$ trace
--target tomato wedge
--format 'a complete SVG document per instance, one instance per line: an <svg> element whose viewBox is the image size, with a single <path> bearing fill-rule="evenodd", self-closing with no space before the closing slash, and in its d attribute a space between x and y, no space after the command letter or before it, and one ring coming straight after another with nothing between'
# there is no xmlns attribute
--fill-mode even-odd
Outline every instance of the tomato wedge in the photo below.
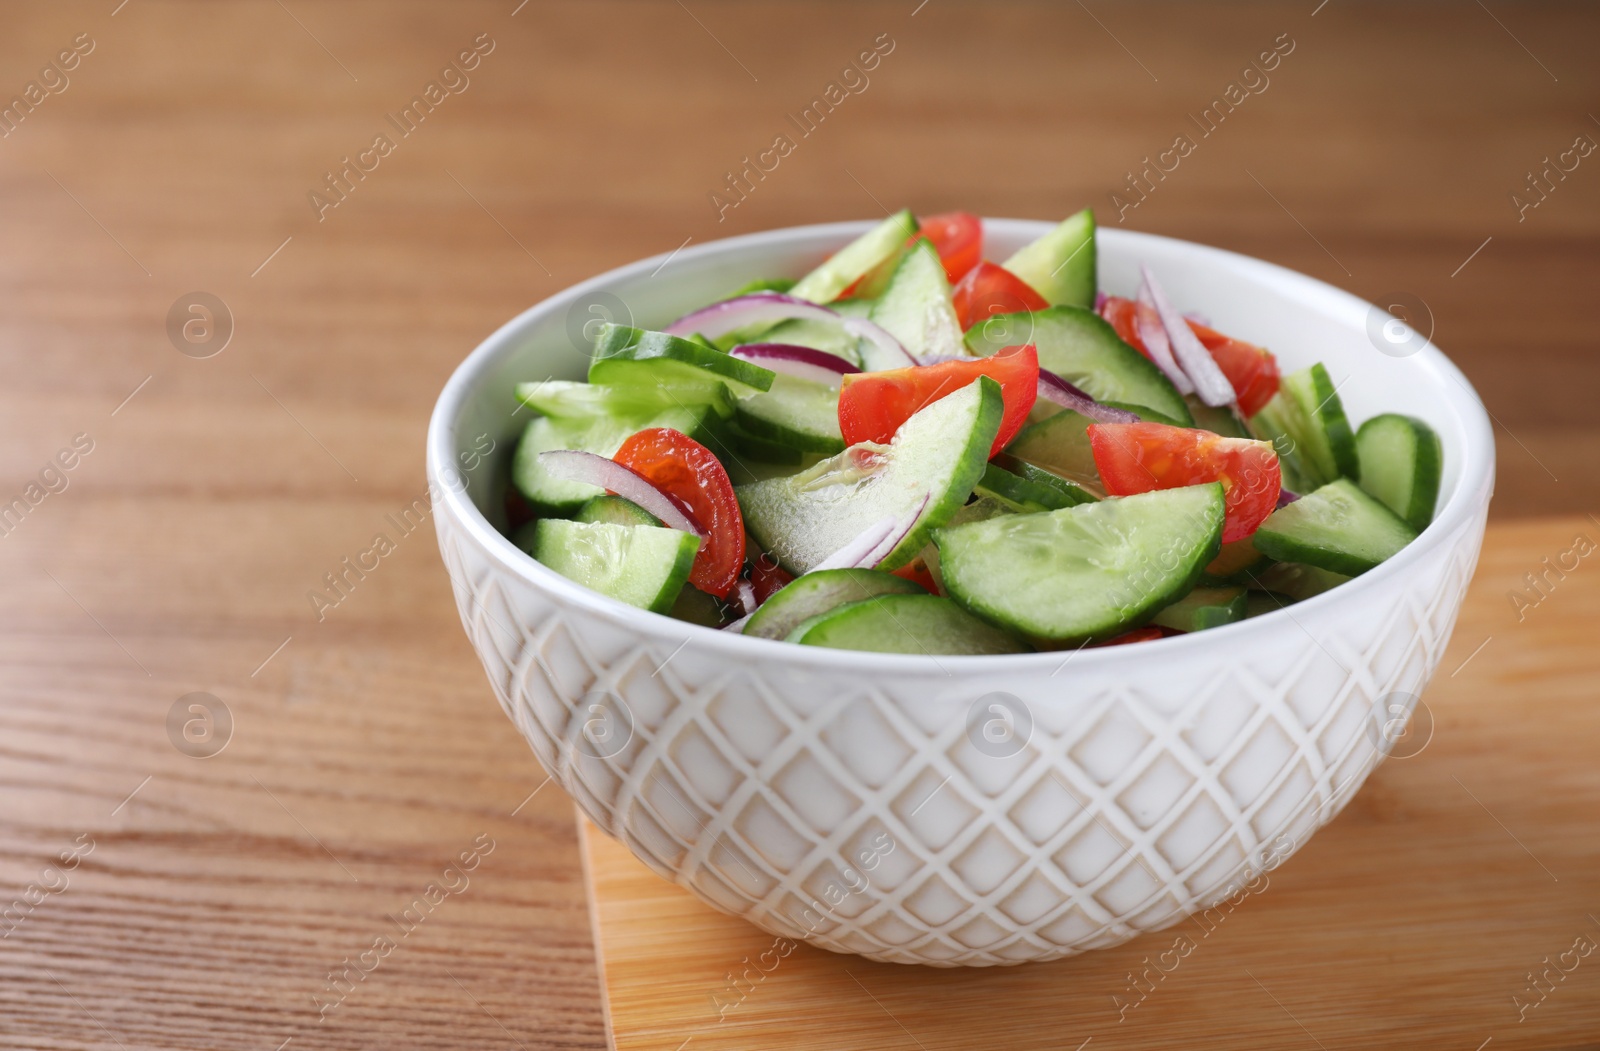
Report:
<svg viewBox="0 0 1600 1051"><path fill-rule="evenodd" d="M842 436L848 446L865 441L888 443L903 422L924 407L971 384L981 376L989 376L1001 384L1004 407L1001 426L989 455L999 452L1023 426L1036 400L1039 370L1036 349L1031 345L1005 348L993 356L875 372L848 374L843 377L838 408Z"/></svg>
<svg viewBox="0 0 1600 1051"><path fill-rule="evenodd" d="M1150 641L1166 637L1185 634L1179 630L1153 625L1130 630L1095 645L1099 647L1104 647Z"/></svg>
<svg viewBox="0 0 1600 1051"><path fill-rule="evenodd" d="M688 580L695 588L724 599L736 586L745 556L745 534L741 514L728 474L712 452L684 434L671 428L648 428L629 437L612 459L618 464L629 467L681 504L706 531Z"/></svg>
<svg viewBox="0 0 1600 1051"><path fill-rule="evenodd" d="M963 331L995 315L1047 309L1049 303L1026 283L999 265L985 261L972 268L953 288L953 304Z"/></svg>
<svg viewBox="0 0 1600 1051"><path fill-rule="evenodd" d="M919 219L919 231L907 241L908 246L924 236L932 242L944 265L949 281L954 285L981 261L983 232L980 217L964 212L950 212Z"/></svg>
<svg viewBox="0 0 1600 1051"><path fill-rule="evenodd" d="M763 604L774 594L796 579L781 567L769 554L764 552L752 563L749 577L757 605Z"/></svg>
<svg viewBox="0 0 1600 1051"><path fill-rule="evenodd" d="M1266 349L1234 339L1190 320L1188 325L1210 353L1235 390L1240 411L1247 417L1255 415L1279 391L1280 373L1275 356Z"/></svg>
<svg viewBox="0 0 1600 1051"><path fill-rule="evenodd" d="M938 586L925 562L919 557L908 564L892 571L892 574L922 586L928 592L936 595L940 594Z"/></svg>
<svg viewBox="0 0 1600 1051"><path fill-rule="evenodd" d="M1226 544L1249 536L1275 508L1282 484L1278 456L1269 442L1224 437L1202 430L1144 422L1129 424L1091 424L1087 430L1094 459L1108 494L1120 496L1218 481L1224 486L1225 518L1222 540Z"/></svg>
<svg viewBox="0 0 1600 1051"><path fill-rule="evenodd" d="M1266 349L1232 338L1189 319L1188 325L1210 353L1235 390L1240 411L1247 417L1255 415L1278 392L1280 375L1275 356ZM1147 321L1156 321L1154 309L1121 297L1108 297L1100 309L1101 316L1111 324L1121 338L1147 356L1148 352L1137 334L1136 317L1140 312L1148 312Z"/></svg>

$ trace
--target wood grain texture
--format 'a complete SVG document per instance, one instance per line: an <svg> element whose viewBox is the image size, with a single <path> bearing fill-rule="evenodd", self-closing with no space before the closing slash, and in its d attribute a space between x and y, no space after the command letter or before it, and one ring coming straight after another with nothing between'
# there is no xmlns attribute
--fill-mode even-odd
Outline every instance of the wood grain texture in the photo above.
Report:
<svg viewBox="0 0 1600 1051"><path fill-rule="evenodd" d="M1593 691L1600 669L1591 631L1600 614L1600 549L1589 555L1535 607L1516 611L1507 596L1543 558L1569 549L1576 535L1600 543L1600 527L1586 518L1495 526L1440 674L1423 699L1434 730L1420 751L1381 765L1344 812L1235 907L1075 959L1003 969L945 970L874 963L783 941L712 909L649 871L622 846L585 822L584 840L616 1051L688 1047L696 1049L955 1049L1196 1048L1406 1047L1432 1049L1589 1047L1600 1025L1600 843L1594 833L1600 782L1592 756L1600 724ZM1529 970L1538 976L1582 935L1590 944L1539 983L1547 992L1530 991Z"/></svg>
<svg viewBox="0 0 1600 1051"><path fill-rule="evenodd" d="M1531 168L1593 124L1597 12L1581 7L1324 5L1239 5L860 3L397 2L67 0L7 7L0 42L0 101L10 100L80 35L95 45L0 145L0 503L10 502L80 433L95 447L0 546L0 901L25 895L47 865L86 834L95 849L0 942L0 1047L47 1048L601 1047L605 1037L570 809L545 776L493 702L463 635L426 525L319 622L306 594L423 490L422 441L433 398L460 357L505 319L551 292L612 266L686 243L781 225L877 214L882 204L1049 218L1092 203L1115 225L1111 193L1283 32L1297 42L1265 88L1216 129L1121 224L1222 245L1295 267L1368 296L1408 289L1432 306L1439 342L1465 367L1502 424L1498 518L1591 510L1600 476L1591 301L1600 228L1600 160L1586 159L1521 220L1509 198ZM319 220L306 196L482 33L495 44L455 93ZM895 43L870 78L720 221L709 195L882 33ZM313 997L481 833L497 846L453 893L321 1021ZM1494 775L1583 787L1542 724L1487 706L1462 713L1516 755ZM237 324L227 349L205 360L179 354L166 333L171 304L195 289L221 297ZM192 690L214 693L233 714L231 742L213 759L190 758L168 740L167 711ZM1388 954L1327 933L1316 952L1349 952L1422 1016L1435 980L1410 940ZM1502 818L1557 869L1565 818L1530 804ZM1366 1011L1303 980L1292 1006L1306 1023ZM1529 935L1483 988L1498 997L1551 946ZM1576 717L1518 684L1550 671L1528 657L1499 682L1540 714ZM1476 875L1485 893L1521 887L1513 856ZM1556 598L1539 611L1554 632L1591 630ZM1411 883L1363 874L1375 898L1413 902ZM1579 975L1547 1012L1575 1011ZM1192 1007L1215 1028L1227 996ZM1492 825L1458 833L1488 845Z"/></svg>

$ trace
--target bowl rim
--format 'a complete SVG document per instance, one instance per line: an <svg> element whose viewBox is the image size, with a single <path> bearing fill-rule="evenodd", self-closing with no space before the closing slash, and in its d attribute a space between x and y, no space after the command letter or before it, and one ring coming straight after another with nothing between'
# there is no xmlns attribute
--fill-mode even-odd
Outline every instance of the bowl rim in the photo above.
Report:
<svg viewBox="0 0 1600 1051"><path fill-rule="evenodd" d="M514 316L481 341L456 367L442 389L430 418L426 444L426 473L436 513L447 513L499 567L565 604L576 605L622 629L672 645L703 644L727 658L780 658L811 670L951 674L951 664L965 672L1028 674L1075 662L1080 671L1129 664L1150 654L1145 647L1076 648L1005 655L892 654L805 646L726 632L633 607L588 589L531 559L488 521L460 487L440 483L455 461L455 424L487 367L539 318L565 308L580 297L641 274L656 273L673 261L685 262L783 239L836 235L842 243L875 224L871 219L774 228L712 241L619 266L553 293ZM1331 590L1294 604L1294 609L1318 613L1361 601L1387 582L1409 571L1471 523L1492 493L1495 452L1490 415L1467 377L1430 339L1413 358L1441 384L1465 436L1458 482L1445 505L1415 541L1379 566ZM1251 270L1279 283L1279 292L1304 304L1317 299L1328 306L1367 311L1379 308L1345 290L1283 266L1230 250L1151 233L1113 228L1096 231L1116 244L1162 246ZM1200 655L1220 640L1242 645L1280 629L1286 609L1200 632L1151 641L1170 659ZM983 224L1036 236L1056 225L1054 221L983 217Z"/></svg>

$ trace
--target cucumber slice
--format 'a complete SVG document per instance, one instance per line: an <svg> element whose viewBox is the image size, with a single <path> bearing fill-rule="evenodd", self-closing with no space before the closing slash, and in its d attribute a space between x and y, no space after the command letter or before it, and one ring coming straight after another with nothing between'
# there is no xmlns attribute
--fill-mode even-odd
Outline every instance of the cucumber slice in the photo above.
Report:
<svg viewBox="0 0 1600 1051"><path fill-rule="evenodd" d="M1396 414L1384 414L1368 420L1359 429L1356 438L1362 488L1387 506L1420 533L1432 520L1440 486L1442 449L1439 437L1426 423L1413 417Z"/></svg>
<svg viewBox="0 0 1600 1051"><path fill-rule="evenodd" d="M1222 485L1213 483L1112 499L1041 514L1003 516L988 521L935 531L943 584L953 598L975 615L1034 638L1069 643L1110 637L1146 621L1150 615L1188 592L1206 565L1219 551L1224 512Z"/></svg>
<svg viewBox="0 0 1600 1051"><path fill-rule="evenodd" d="M1336 573L1355 576L1373 568L1406 546L1417 534L1412 527L1346 477L1318 489L1273 512L1253 535L1255 545L1262 553L1281 562L1300 562Z"/></svg>
<svg viewBox="0 0 1600 1051"><path fill-rule="evenodd" d="M666 334L607 323L599 331L588 375L589 383L610 385L688 406L720 403L719 385L731 388L735 394L747 395L770 389L776 373L693 341Z"/></svg>
<svg viewBox="0 0 1600 1051"><path fill-rule="evenodd" d="M1264 569L1269 561L1254 545L1249 536L1239 540L1223 544L1220 553L1206 566L1200 582L1202 586L1222 586L1248 583L1252 575Z"/></svg>
<svg viewBox="0 0 1600 1051"><path fill-rule="evenodd" d="M1153 624L1185 632L1200 631L1245 619L1247 608L1246 588L1236 587L1197 587L1186 596L1160 610L1152 619Z"/></svg>
<svg viewBox="0 0 1600 1051"><path fill-rule="evenodd" d="M1086 308L1092 307L1097 289L1095 222L1092 210L1086 209L1069 217L1048 233L1022 248L1001 265L1025 282L1053 305L1063 304Z"/></svg>
<svg viewBox="0 0 1600 1051"><path fill-rule="evenodd" d="M525 430L512 461L511 478L516 488L531 501L540 515L566 515L575 511L587 501L603 494L603 490L590 484L554 477L546 472L537 457L543 451L567 449L586 451L607 457L614 455L626 439L641 430L653 427L666 427L678 430L701 442L707 438L707 423L713 413L709 406L695 408L676 408L663 410L650 415L604 416L570 419L534 418Z"/></svg>
<svg viewBox="0 0 1600 1051"><path fill-rule="evenodd" d="M1060 509L1093 499L1078 488L1058 478L1059 486L1034 481L1015 474L991 462L974 488L975 495L991 497L1017 512L1034 512ZM1041 476L1049 473L1035 470ZM1086 499L1080 499L1077 494L1081 494Z"/></svg>
<svg viewBox="0 0 1600 1051"><path fill-rule="evenodd" d="M579 381L550 380L520 383L515 388L516 395L522 403L546 416L567 420L589 420L604 416L636 415L681 407L662 391L630 387L616 387ZM734 414L735 400L724 384L720 391L713 389L706 403L721 417L730 417Z"/></svg>
<svg viewBox="0 0 1600 1051"><path fill-rule="evenodd" d="M1024 427L1006 448L1005 454L1062 478L1069 482L1099 494L1103 489L1086 431L1094 421L1072 410L1064 410L1046 419Z"/></svg>
<svg viewBox="0 0 1600 1051"><path fill-rule="evenodd" d="M669 610L685 584L701 539L688 532L653 526L626 526L602 522L581 523L557 519L542 519L536 522L532 556L558 573L593 590L633 606L657 612Z"/></svg>
<svg viewBox="0 0 1600 1051"><path fill-rule="evenodd" d="M920 585L891 574L869 569L836 569L817 571L800 576L770 597L745 624L742 634L781 640L803 621L821 615L847 603L860 601L883 594L927 594Z"/></svg>
<svg viewBox="0 0 1600 1051"><path fill-rule="evenodd" d="M789 293L796 283L795 279L787 278L769 278L753 280L733 292L728 298L735 298L760 292L767 291L782 293Z"/></svg>
<svg viewBox="0 0 1600 1051"><path fill-rule="evenodd" d="M903 210L889 217L835 253L814 270L799 280L789 291L790 295L822 304L831 303L849 286L886 258L896 253L919 228L914 215L908 210Z"/></svg>
<svg viewBox="0 0 1600 1051"><path fill-rule="evenodd" d="M982 474L1004 410L999 384L986 376L918 411L903 424L888 446L863 442L792 476L735 487L748 533L789 572L801 575L887 516L903 522L916 517L911 529L877 567L888 571L909 562L924 546L931 530L946 523L965 501Z"/></svg>
<svg viewBox="0 0 1600 1051"><path fill-rule="evenodd" d="M1027 652L1027 647L1011 636L972 616L948 599L932 595L892 594L847 604L802 622L787 635L788 641L806 645L862 651L910 654L953 655L1005 654Z"/></svg>
<svg viewBox="0 0 1600 1051"><path fill-rule="evenodd" d="M1186 396L1185 401L1193 421L1193 426L1227 437L1253 439L1254 436L1232 406L1211 407L1193 396Z"/></svg>
<svg viewBox="0 0 1600 1051"><path fill-rule="evenodd" d="M712 628L720 628L728 622L724 605L716 598L691 586L683 586L667 614L676 619Z"/></svg>
<svg viewBox="0 0 1600 1051"><path fill-rule="evenodd" d="M1279 562L1265 567L1259 572L1251 571L1248 575L1248 586L1252 589L1286 597L1292 601L1301 601L1330 590L1352 579L1348 576L1301 563Z"/></svg>
<svg viewBox="0 0 1600 1051"><path fill-rule="evenodd" d="M1065 502L1058 506L1072 506L1096 501L1099 497L1082 487L1050 471L1020 459L1003 451L994 457L991 463L1035 485L1048 487L1056 491Z"/></svg>
<svg viewBox="0 0 1600 1051"><path fill-rule="evenodd" d="M703 442L718 458L734 478L734 468L748 460L762 464L782 466L785 470L779 473L791 473L806 461L806 455L791 446L749 433L733 421L725 421L717 427L713 436Z"/></svg>
<svg viewBox="0 0 1600 1051"><path fill-rule="evenodd" d="M794 319L780 323L761 334L761 342L783 343L810 347L834 354L859 367L861 363L860 339L848 332L837 322L804 319ZM872 301L855 298L828 303L829 308L844 317L867 318L872 306ZM734 341L727 341L726 346L734 346Z"/></svg>
<svg viewBox="0 0 1600 1051"><path fill-rule="evenodd" d="M970 356L963 342L963 334L952 303L952 293L943 264L932 243L924 238L909 248L897 267L887 288L871 310L870 319L895 336L908 351L917 356ZM879 348L870 341L862 341L861 348L863 368L869 371L905 366L903 361L887 359Z"/></svg>
<svg viewBox="0 0 1600 1051"><path fill-rule="evenodd" d="M1090 310L1071 306L1056 306L1043 311L995 316L970 328L965 335L966 345L978 356L990 356L1007 346L1019 343L1034 343L1041 368L1056 373L1100 402L1122 406L1148 417L1151 412L1185 427L1194 425L1184 398L1154 364L1118 337L1112 326Z"/></svg>
<svg viewBox="0 0 1600 1051"><path fill-rule="evenodd" d="M750 434L798 451L834 454L845 448L838 417L839 388L779 373L768 391L741 400L736 407L735 418L739 425Z"/></svg>
<svg viewBox="0 0 1600 1051"><path fill-rule="evenodd" d="M1272 441L1286 469L1285 484L1297 492L1321 487L1340 477L1358 478L1360 468L1354 437L1336 389L1325 367L1320 363L1282 378L1279 392L1250 421L1251 429L1262 439Z"/></svg>
<svg viewBox="0 0 1600 1051"><path fill-rule="evenodd" d="M582 523L602 522L620 525L637 525L662 526L660 520L636 504L621 497L607 494L592 499L583 504L573 520Z"/></svg>
<svg viewBox="0 0 1600 1051"><path fill-rule="evenodd" d="M1293 604L1296 600L1288 596L1272 592L1251 590L1246 593L1245 602L1246 606L1244 619L1249 619L1277 611Z"/></svg>

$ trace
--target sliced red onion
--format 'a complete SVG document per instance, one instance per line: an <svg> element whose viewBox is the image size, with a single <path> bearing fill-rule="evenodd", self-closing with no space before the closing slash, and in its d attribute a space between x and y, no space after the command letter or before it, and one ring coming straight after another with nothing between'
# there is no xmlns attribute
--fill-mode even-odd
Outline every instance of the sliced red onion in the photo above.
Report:
<svg viewBox="0 0 1600 1051"><path fill-rule="evenodd" d="M1197 396L1208 406L1219 407L1233 403L1238 397L1230 382L1184 319L1172 305L1148 267L1141 264L1143 279L1141 297L1147 292L1166 330L1174 357L1193 383Z"/></svg>
<svg viewBox="0 0 1600 1051"><path fill-rule="evenodd" d="M752 615L758 607L754 590L752 583L746 579L739 579L735 593L739 608L744 618Z"/></svg>
<svg viewBox="0 0 1600 1051"><path fill-rule="evenodd" d="M864 318L847 318L826 307L789 295L769 291L754 293L719 302L685 315L664 329L668 334L682 336L698 333L712 340L748 326L770 324L793 319L827 321L839 324L850 335L869 340L887 353L902 358L908 367L918 363L895 337L880 326Z"/></svg>
<svg viewBox="0 0 1600 1051"><path fill-rule="evenodd" d="M1158 315L1151 315L1155 308L1147 287L1142 285L1138 293L1138 305L1149 309L1135 309L1134 314L1134 325L1136 334L1148 353L1151 359L1181 394L1194 393L1194 386L1173 356L1166 330Z"/></svg>
<svg viewBox="0 0 1600 1051"><path fill-rule="evenodd" d="M1103 291L1097 291L1094 302L1094 312L1100 313L1109 298Z"/></svg>
<svg viewBox="0 0 1600 1051"><path fill-rule="evenodd" d="M843 375L861 372L859 368L842 357L814 348L791 344L773 343L754 343L735 346L728 352L731 356L752 362L773 371L835 387L839 385Z"/></svg>
<svg viewBox="0 0 1600 1051"><path fill-rule="evenodd" d="M744 615L734 621L722 626L719 630L730 632L734 634L741 634L744 627L753 615L753 613Z"/></svg>
<svg viewBox="0 0 1600 1051"><path fill-rule="evenodd" d="M904 532L899 529L899 520L892 516L886 516L866 528L854 538L812 568L810 572L827 569L856 568L869 564L865 561L885 540L898 534L903 538Z"/></svg>
<svg viewBox="0 0 1600 1051"><path fill-rule="evenodd" d="M1038 396L1053 403L1074 411L1100 423L1132 423L1141 422L1141 418L1135 413L1099 403L1085 392L1053 372L1041 368L1038 383Z"/></svg>
<svg viewBox="0 0 1600 1051"><path fill-rule="evenodd" d="M608 458L584 451L568 450L551 450L539 454L539 462L552 476L598 486L634 503L660 520L666 526L704 537L706 532L679 503L637 472Z"/></svg>
<svg viewBox="0 0 1600 1051"><path fill-rule="evenodd" d="M1211 323L1207 315L1194 311L1187 311L1182 315L1185 319L1201 326L1211 328Z"/></svg>
<svg viewBox="0 0 1600 1051"><path fill-rule="evenodd" d="M895 528L891 530L875 548L865 556L860 564L862 568L876 568L904 539L910 533L921 516L931 497L925 496L923 501L915 511L902 521L896 523Z"/></svg>
<svg viewBox="0 0 1600 1051"><path fill-rule="evenodd" d="M1281 487L1276 506L1276 508L1280 509L1300 499L1301 495L1289 490Z"/></svg>
<svg viewBox="0 0 1600 1051"><path fill-rule="evenodd" d="M889 332L870 320L863 318L841 318L842 326L846 332L860 339L866 339L873 343L886 354L895 355L903 359L905 367L915 367L919 361Z"/></svg>
<svg viewBox="0 0 1600 1051"><path fill-rule="evenodd" d="M713 339L750 325L771 324L790 319L839 320L835 312L812 302L776 292L764 291L737 297L715 303L685 315L662 330L670 335L684 336L698 333Z"/></svg>

